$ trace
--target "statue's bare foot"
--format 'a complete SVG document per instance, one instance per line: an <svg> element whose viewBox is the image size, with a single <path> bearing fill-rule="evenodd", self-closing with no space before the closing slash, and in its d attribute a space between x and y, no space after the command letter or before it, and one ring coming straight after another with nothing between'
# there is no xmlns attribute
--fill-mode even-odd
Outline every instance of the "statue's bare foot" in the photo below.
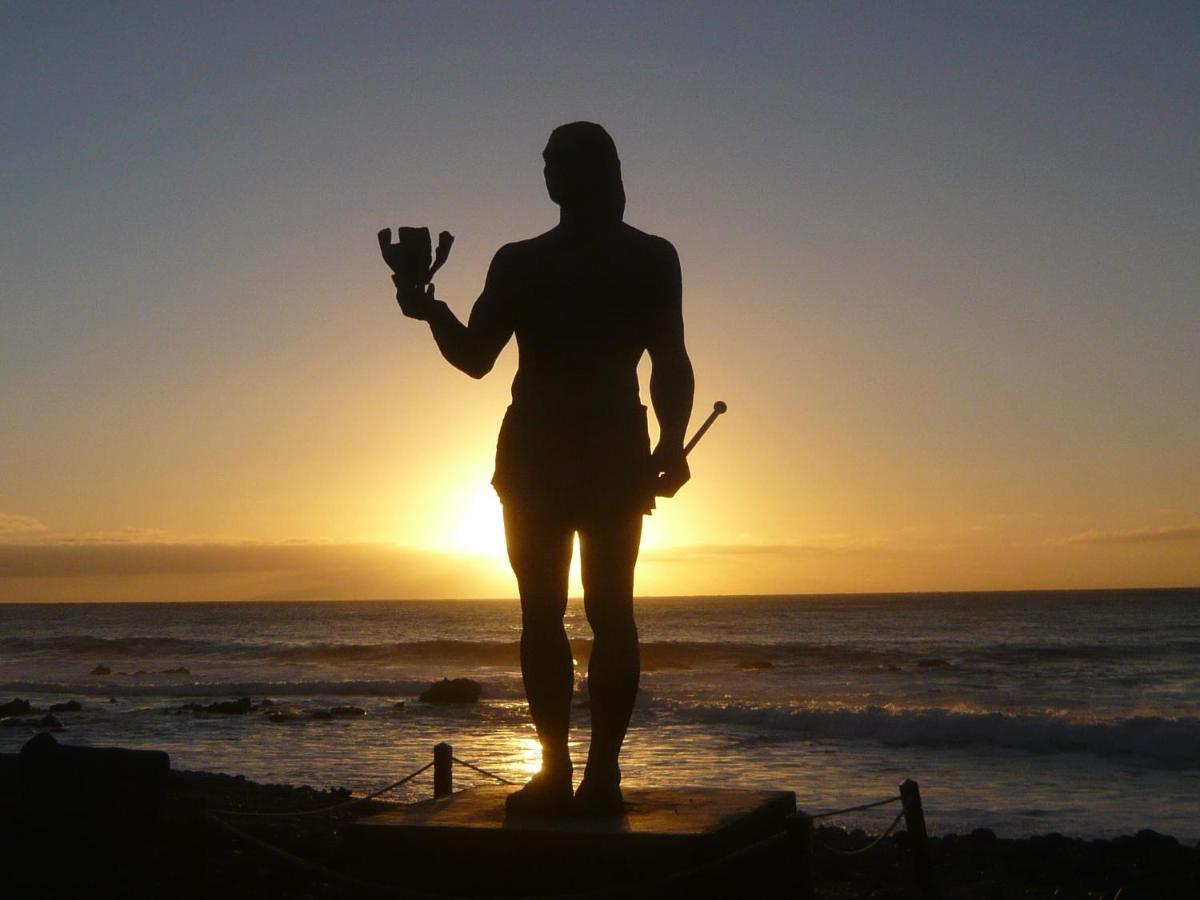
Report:
<svg viewBox="0 0 1200 900"><path fill-rule="evenodd" d="M563 772L543 770L532 777L526 785L506 798L506 812L511 815L558 815L570 812L572 805L572 785L570 769Z"/></svg>
<svg viewBox="0 0 1200 900"><path fill-rule="evenodd" d="M626 808L618 779L607 779L589 778L586 774L574 796L573 812L582 815L622 815Z"/></svg>

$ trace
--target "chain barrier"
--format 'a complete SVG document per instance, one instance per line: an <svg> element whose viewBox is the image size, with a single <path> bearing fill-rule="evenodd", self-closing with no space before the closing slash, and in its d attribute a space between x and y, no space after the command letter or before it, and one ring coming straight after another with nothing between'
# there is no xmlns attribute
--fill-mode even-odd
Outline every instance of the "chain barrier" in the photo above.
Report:
<svg viewBox="0 0 1200 900"><path fill-rule="evenodd" d="M352 797L344 801L309 810L265 812L232 810L209 810L209 814L244 817L269 818L307 816L327 813L353 804L365 802L376 798L404 784L433 767L434 763L430 762L396 781L374 792L362 797Z"/></svg>
<svg viewBox="0 0 1200 900"><path fill-rule="evenodd" d="M515 785L519 783L498 774L486 770L481 767L459 758L455 756L452 759L454 763L459 764L478 773L496 780L501 783L507 785Z"/></svg>
<svg viewBox="0 0 1200 900"><path fill-rule="evenodd" d="M872 849L891 834L904 818L905 812L902 810L884 832L873 839L868 843L861 847L849 850L841 848L835 847L821 840L821 846L826 849L836 854L846 856L852 856L867 852Z"/></svg>
<svg viewBox="0 0 1200 900"><path fill-rule="evenodd" d="M810 815L809 818L816 820L835 816L847 813L862 811L882 806L902 800L900 794L886 799L874 802L846 808L827 811L820 813Z"/></svg>
<svg viewBox="0 0 1200 900"><path fill-rule="evenodd" d="M396 781L369 794L313 809L296 811L264 812L233 810L208 810L205 814L208 819L239 839L281 860L317 873L328 879L363 890L414 900L456 900L453 896L411 890L358 878L297 855L253 835L225 820L222 816L257 818L273 818L307 816L331 812L355 804L372 800L410 781L434 766L432 761ZM554 896L563 900L596 900L626 896L633 892L640 894L650 887L666 888L678 885L708 871L713 871L753 852L758 852L785 838L781 832L765 840L694 868L638 884ZM905 817L906 809L902 808L887 829L863 846L848 850L835 847L819 839L822 848L843 856L853 856L867 852L891 835ZM878 801L814 814L806 817L812 821L877 808L903 800L901 794ZM451 757L453 762L506 785L518 783L458 757Z"/></svg>

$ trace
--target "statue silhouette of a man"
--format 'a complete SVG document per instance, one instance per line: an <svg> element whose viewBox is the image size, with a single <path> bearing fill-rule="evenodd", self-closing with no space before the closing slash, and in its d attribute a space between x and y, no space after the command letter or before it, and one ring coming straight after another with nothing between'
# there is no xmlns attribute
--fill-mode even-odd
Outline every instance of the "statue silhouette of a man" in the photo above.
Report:
<svg viewBox="0 0 1200 900"><path fill-rule="evenodd" d="M521 665L529 706L542 748L542 770L507 800L510 812L616 813L623 809L618 758L636 698L640 674L638 639L633 610L633 578L644 515L654 507L654 496L671 496L691 477L682 447L693 400L694 377L684 342L679 259L672 243L623 223L625 200L619 157L610 136L599 124L576 122L554 129L543 153L549 197L560 207L560 224L538 237L504 245L496 254L466 326L428 286L396 276L397 299L405 315L428 322L441 353L453 365L477 379L489 372L502 349L515 333L520 360L498 440L493 484L502 500L508 555L518 582L522 610ZM584 775L573 799L568 736L573 687L573 657L563 625L574 533L579 534L585 610L595 638L587 671L593 732ZM650 394L661 437L650 451L645 405L640 404L637 364L644 352L652 360Z"/></svg>

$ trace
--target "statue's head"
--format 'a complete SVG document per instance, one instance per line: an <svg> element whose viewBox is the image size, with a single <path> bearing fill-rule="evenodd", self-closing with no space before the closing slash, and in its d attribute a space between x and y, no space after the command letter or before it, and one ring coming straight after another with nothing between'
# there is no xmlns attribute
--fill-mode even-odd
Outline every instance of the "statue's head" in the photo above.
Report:
<svg viewBox="0 0 1200 900"><path fill-rule="evenodd" d="M623 217L625 202L619 157L613 140L602 126L588 122L575 122L554 128L543 154L545 163L544 174L550 198L566 211L616 221Z"/></svg>

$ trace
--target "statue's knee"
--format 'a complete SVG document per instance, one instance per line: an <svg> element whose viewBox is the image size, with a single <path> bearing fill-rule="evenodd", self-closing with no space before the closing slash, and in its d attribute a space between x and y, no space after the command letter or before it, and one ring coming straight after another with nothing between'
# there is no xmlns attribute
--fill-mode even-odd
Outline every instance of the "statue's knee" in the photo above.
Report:
<svg viewBox="0 0 1200 900"><path fill-rule="evenodd" d="M587 617L595 638L614 640L637 640L637 634L636 627L631 609L609 608L594 608L587 611Z"/></svg>
<svg viewBox="0 0 1200 900"><path fill-rule="evenodd" d="M563 617L566 610L559 610L554 607L540 607L531 609L525 609L522 613L522 627L525 634L537 636L546 635L555 635L563 629Z"/></svg>

